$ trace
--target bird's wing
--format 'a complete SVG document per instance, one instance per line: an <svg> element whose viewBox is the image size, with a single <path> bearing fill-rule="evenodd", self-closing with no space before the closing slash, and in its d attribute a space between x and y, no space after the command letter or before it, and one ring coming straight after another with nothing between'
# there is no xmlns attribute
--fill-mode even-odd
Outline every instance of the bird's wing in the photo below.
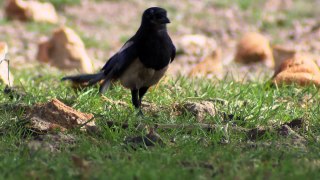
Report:
<svg viewBox="0 0 320 180"><path fill-rule="evenodd" d="M171 64L175 58L176 54L176 49L174 45L175 44L172 44L172 48L171 57Z"/></svg>
<svg viewBox="0 0 320 180"><path fill-rule="evenodd" d="M113 56L108 61L101 70L102 71L104 72L106 79L112 79L118 77L138 56L137 44L132 40L130 39L129 41L125 43L123 47Z"/></svg>

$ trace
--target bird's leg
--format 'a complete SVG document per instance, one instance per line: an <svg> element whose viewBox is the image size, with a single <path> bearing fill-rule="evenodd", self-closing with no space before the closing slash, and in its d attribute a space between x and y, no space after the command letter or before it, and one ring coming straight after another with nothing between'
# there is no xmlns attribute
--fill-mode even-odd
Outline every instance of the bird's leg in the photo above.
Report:
<svg viewBox="0 0 320 180"><path fill-rule="evenodd" d="M143 115L141 111L140 105L141 105L139 98L139 91L140 90L135 89L131 90L132 99L132 103L135 107L136 110L140 110L139 111L138 115Z"/></svg>
<svg viewBox="0 0 320 180"><path fill-rule="evenodd" d="M150 87L143 87L139 89L139 99L140 105L142 103L142 99L145 94L149 88Z"/></svg>
<svg viewBox="0 0 320 180"><path fill-rule="evenodd" d="M132 89L134 90L131 90L132 99L132 103L135 107L137 110L140 106L139 99L139 91L136 89Z"/></svg>
<svg viewBox="0 0 320 180"><path fill-rule="evenodd" d="M139 89L139 104L140 106L139 111L139 115L143 115L141 108L142 100L143 97L147 91L149 87L143 87Z"/></svg>

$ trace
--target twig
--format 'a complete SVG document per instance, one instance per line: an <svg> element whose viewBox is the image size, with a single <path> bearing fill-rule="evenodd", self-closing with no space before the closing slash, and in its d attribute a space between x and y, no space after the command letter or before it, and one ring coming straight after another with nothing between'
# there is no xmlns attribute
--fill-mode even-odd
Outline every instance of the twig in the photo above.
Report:
<svg viewBox="0 0 320 180"><path fill-rule="evenodd" d="M89 120L84 123L79 125L78 128L80 129L85 126L89 123L93 121L94 119L95 121L95 116L93 116L93 117L89 119Z"/></svg>

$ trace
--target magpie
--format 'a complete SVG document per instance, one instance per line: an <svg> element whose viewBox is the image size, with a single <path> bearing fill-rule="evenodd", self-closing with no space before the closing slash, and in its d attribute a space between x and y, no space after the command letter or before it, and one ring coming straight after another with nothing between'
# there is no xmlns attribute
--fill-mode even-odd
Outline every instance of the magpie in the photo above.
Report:
<svg viewBox="0 0 320 180"><path fill-rule="evenodd" d="M98 73L94 74L88 74L64 77L61 81L68 80L74 83L86 84L89 86L99 83L100 87L99 92L104 93L108 88L111 81L119 81L126 88L131 89L132 103L139 112L138 114L142 115L141 106L142 99L150 87L158 83L159 81L164 75L167 70L170 63L174 60L176 53L176 49L167 31L167 24L171 22L167 16L167 12L165 9L158 7L152 7L145 10L142 16L141 24L136 34L127 41L117 53L112 56Z"/></svg>

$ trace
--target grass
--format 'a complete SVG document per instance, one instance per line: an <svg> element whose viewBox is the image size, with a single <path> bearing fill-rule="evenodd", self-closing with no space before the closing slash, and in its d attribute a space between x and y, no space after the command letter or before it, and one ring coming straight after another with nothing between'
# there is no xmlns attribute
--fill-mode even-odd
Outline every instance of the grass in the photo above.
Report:
<svg viewBox="0 0 320 180"><path fill-rule="evenodd" d="M212 178L235 179L297 179L301 177L309 179L318 179L320 167L319 160L319 138L320 134L318 118L320 114L318 89L314 87L300 88L293 86L284 87L277 89L261 83L242 84L230 81L213 82L209 80L201 79L194 80L181 77L175 81L171 80L148 93L145 100L164 108L154 114L146 111L146 117L142 119L135 116L132 108L125 108L101 101L97 88L91 88L76 92L65 84L58 82L63 74L58 72L48 73L52 71L42 66L40 72L26 70L14 72L25 90L26 95L20 99L11 99L2 93L0 95L1 108L0 127L2 134L0 138L0 163L1 179L36 178L43 179L47 178L70 179L80 178L101 179L109 178L114 179L177 179L207 179ZM158 131L166 145L149 148L139 148L135 150L123 143L125 138L139 135L143 133L132 127L126 130L120 129L110 129L105 125L106 120L111 120L133 124L138 122L179 124L183 123L192 124L197 122L195 117L187 112L177 115L170 115L174 103L182 104L187 101L199 101L220 98L228 102L226 105L219 105L219 111L239 117L227 122L219 116L206 116L204 122L215 124L222 127L227 124L241 127L250 128L267 125L273 122L277 124L299 118L305 118L310 127L306 130L301 129L297 131L306 138L308 142L305 149L300 147L291 146L289 139L278 135L277 133L271 132L254 141L255 146L248 144L246 133L221 130L209 132L196 128L189 134L182 129L166 131ZM97 117L98 126L104 129L99 134L91 135L75 130L67 132L76 138L76 144L62 144L59 148L60 152L52 152L41 149L37 151L30 149L27 142L33 138L23 126L19 125L23 112L19 109L10 109L9 105L14 105L20 103L30 106L40 102L46 102L52 98L57 98L78 110L97 114L103 117ZM120 100L130 103L130 97L129 92L117 84L104 95L114 100ZM83 167L71 160L75 157L90 163L88 167ZM302 100L307 94L314 97L309 101L307 107L302 106ZM272 143L267 149L262 143ZM175 143L171 143L169 139L175 139ZM222 143L225 139L229 143Z"/></svg>
<svg viewBox="0 0 320 180"><path fill-rule="evenodd" d="M29 22L25 24L26 30L31 32L35 32L43 34L45 34L49 35L56 27L57 26L52 24L46 23L41 23L33 22Z"/></svg>

